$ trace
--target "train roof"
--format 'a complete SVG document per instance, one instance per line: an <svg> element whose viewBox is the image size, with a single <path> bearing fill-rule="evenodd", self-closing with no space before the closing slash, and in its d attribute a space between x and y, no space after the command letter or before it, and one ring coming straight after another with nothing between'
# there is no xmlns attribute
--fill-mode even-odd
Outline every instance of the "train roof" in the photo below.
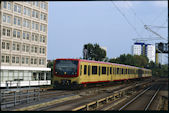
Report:
<svg viewBox="0 0 169 113"><path fill-rule="evenodd" d="M60 58L55 60L77 60L81 62L86 62L93 63L97 63L108 64L112 64L117 66L121 66L135 68L147 70L151 70L150 69L142 68L128 65L120 64L107 62L99 61L89 60L81 59L67 58Z"/></svg>

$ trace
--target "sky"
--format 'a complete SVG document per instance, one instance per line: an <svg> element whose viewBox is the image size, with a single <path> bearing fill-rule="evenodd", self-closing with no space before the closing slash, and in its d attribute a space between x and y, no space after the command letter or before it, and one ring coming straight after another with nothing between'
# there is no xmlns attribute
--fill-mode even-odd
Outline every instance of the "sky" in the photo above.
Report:
<svg viewBox="0 0 169 113"><path fill-rule="evenodd" d="M58 58L78 58L82 57L83 44L93 43L92 44L98 43L102 47L107 47L107 57L110 58L118 57L122 54L132 54L132 45L136 42L131 39L138 38L152 38L157 36L152 33L144 28L144 25L161 26L168 27L168 5L167 1L106 1L83 1L85 2L79 1L49 1L48 12L48 37L47 54L47 58L51 60ZM163 28L151 27L151 29L160 34L164 38L168 39L168 28ZM168 42L165 40L156 40L154 41L150 40L145 43L155 44L153 43L158 42ZM167 63L168 61L167 55L163 55L163 62Z"/></svg>

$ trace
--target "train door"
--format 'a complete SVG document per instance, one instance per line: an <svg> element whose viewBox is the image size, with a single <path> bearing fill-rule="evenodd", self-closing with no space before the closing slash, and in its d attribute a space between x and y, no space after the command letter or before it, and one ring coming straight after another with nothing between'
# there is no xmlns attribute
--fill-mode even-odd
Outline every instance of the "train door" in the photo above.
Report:
<svg viewBox="0 0 169 113"><path fill-rule="evenodd" d="M101 67L99 63L98 70L98 75L97 73L98 77L98 80L101 81Z"/></svg>
<svg viewBox="0 0 169 113"><path fill-rule="evenodd" d="M112 68L112 66L110 66L110 77L109 77L111 82L112 80L113 82L112 77L113 73Z"/></svg>
<svg viewBox="0 0 169 113"><path fill-rule="evenodd" d="M88 77L87 81L90 82L92 81L91 76L91 64L89 62L88 67L88 76L86 77Z"/></svg>
<svg viewBox="0 0 169 113"><path fill-rule="evenodd" d="M83 73L82 71L83 75L82 80L84 82L88 82L88 67L86 63L84 63L83 66Z"/></svg>

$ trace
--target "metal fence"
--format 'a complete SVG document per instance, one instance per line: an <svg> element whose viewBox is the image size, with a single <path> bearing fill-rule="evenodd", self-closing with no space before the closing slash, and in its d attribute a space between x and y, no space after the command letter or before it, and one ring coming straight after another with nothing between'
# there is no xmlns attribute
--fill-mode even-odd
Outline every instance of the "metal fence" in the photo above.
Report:
<svg viewBox="0 0 169 113"><path fill-rule="evenodd" d="M1 93L0 97L1 96L0 100L1 108L2 110L6 108L13 107L17 105L25 103L29 103L33 101L39 101L40 99L40 88L38 87L30 88L30 87L28 88L23 88L7 89L1 89Z"/></svg>

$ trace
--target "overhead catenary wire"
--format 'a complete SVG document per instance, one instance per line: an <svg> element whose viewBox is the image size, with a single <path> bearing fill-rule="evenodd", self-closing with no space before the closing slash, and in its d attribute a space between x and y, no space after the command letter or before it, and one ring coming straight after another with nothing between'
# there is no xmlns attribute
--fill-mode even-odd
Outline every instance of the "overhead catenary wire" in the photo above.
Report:
<svg viewBox="0 0 169 113"><path fill-rule="evenodd" d="M136 33L140 38L141 36L136 29L130 22L123 12L119 9L117 5L112 1L112 2L115 7L125 19L127 22Z"/></svg>

